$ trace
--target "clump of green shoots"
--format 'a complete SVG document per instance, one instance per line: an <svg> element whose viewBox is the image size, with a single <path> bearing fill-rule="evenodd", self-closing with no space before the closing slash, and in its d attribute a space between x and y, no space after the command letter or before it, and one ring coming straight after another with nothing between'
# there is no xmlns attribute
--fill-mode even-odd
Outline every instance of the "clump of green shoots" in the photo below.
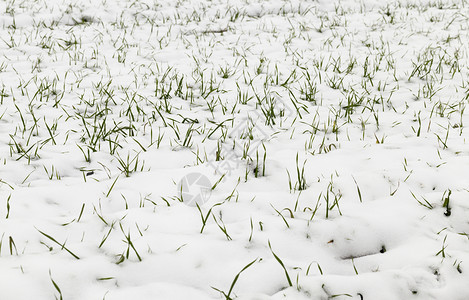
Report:
<svg viewBox="0 0 469 300"><path fill-rule="evenodd" d="M305 171L306 159L300 167L299 160L299 156L297 152L296 159L296 183L294 184L293 185L292 180L290 174L288 170L287 171L289 182L289 186L290 192L292 192L296 190L299 191L305 190L307 188L307 184L305 176Z"/></svg>

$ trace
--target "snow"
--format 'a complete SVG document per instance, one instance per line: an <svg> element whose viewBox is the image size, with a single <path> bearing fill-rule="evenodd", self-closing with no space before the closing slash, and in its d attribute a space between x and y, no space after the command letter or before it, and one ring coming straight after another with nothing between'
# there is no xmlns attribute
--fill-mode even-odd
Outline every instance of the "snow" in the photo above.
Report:
<svg viewBox="0 0 469 300"><path fill-rule="evenodd" d="M464 1L355 1L207 0L157 1L27 1L0 2L0 271L0 299L251 299L469 299L469 223L468 148L465 126L469 119L465 109L469 99L468 4Z"/></svg>

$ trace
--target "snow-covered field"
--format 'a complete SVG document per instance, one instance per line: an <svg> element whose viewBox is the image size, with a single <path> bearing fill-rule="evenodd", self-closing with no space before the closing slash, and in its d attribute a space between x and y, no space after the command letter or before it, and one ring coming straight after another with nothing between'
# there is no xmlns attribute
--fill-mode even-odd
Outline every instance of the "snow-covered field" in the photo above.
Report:
<svg viewBox="0 0 469 300"><path fill-rule="evenodd" d="M0 300L41 299L260 299L469 299L469 153L466 106L469 102L469 3L465 0L379 1L375 0L311 1L189 0L17 1L0 2Z"/></svg>

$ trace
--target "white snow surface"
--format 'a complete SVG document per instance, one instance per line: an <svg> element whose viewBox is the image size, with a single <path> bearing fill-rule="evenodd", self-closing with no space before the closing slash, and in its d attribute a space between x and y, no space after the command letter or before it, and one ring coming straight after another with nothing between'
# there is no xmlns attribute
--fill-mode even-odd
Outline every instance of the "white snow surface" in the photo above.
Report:
<svg viewBox="0 0 469 300"><path fill-rule="evenodd" d="M469 148L465 126L469 121L465 108L469 101L469 3L465 0L333 1L167 0L39 1L1 1L0 7L0 300L167 299L361 299L369 300L420 299L469 299ZM190 173L208 179L212 186L192 186L182 194L180 180ZM190 206L183 199L192 193L203 193L208 202Z"/></svg>

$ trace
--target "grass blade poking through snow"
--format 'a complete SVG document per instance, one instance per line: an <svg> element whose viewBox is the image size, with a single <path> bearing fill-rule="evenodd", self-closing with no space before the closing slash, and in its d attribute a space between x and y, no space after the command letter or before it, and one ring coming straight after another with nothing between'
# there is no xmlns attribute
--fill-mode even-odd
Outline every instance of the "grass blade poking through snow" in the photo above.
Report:
<svg viewBox="0 0 469 300"><path fill-rule="evenodd" d="M268 244L271 251L273 255L279 264L280 264L284 271L286 276L286 278L290 287L293 286L293 285L287 270L284 264L280 258L275 254L271 246L270 240L269 242L268 240Z"/></svg>
<svg viewBox="0 0 469 300"><path fill-rule="evenodd" d="M36 228L36 230L43 235L60 246L61 246L61 248L65 250L76 259L80 259L80 258L67 248L65 247L65 243L62 244L56 240L56 239L49 235L43 232Z"/></svg>
<svg viewBox="0 0 469 300"><path fill-rule="evenodd" d="M216 288L212 287L214 289L222 294L225 298L225 300L230 300L234 299L230 297L231 294L235 285L238 280L241 273L243 272L255 263L258 259L257 257L256 259L251 262L244 267L235 277L232 282L229 290L227 294L224 292Z"/></svg>
<svg viewBox="0 0 469 300"><path fill-rule="evenodd" d="M11 193L7 199L7 205L6 203L7 210L6 217L4 218L8 219L10 214L10 205Z"/></svg>
<svg viewBox="0 0 469 300"><path fill-rule="evenodd" d="M52 283L54 287L59 294L59 297L55 296L56 299L59 300L63 300L63 296L61 290L58 285L53 279L51 273L50 269L49 271L49 275Z"/></svg>
<svg viewBox="0 0 469 300"><path fill-rule="evenodd" d="M449 217L451 214L451 208L449 204L450 200L451 191L450 189L446 191L445 191L443 195L444 200L443 204L443 208L447 209L446 210L444 213L445 216Z"/></svg>
<svg viewBox="0 0 469 300"><path fill-rule="evenodd" d="M353 179L355 183L357 188L357 192L359 197L360 202L364 202L362 200L362 196L361 191L357 182L355 178L352 176Z"/></svg>
<svg viewBox="0 0 469 300"><path fill-rule="evenodd" d="M196 203L196 206L199 211L202 221L202 226L200 232L201 233L203 233L203 231L206 225L207 221L209 217L212 212L212 209L217 206L223 204L223 202L219 202L219 203L214 204L209 210L205 216L204 218L203 213L198 203Z"/></svg>
<svg viewBox="0 0 469 300"><path fill-rule="evenodd" d="M125 252L125 258L128 259L129 259L130 253L130 249L132 249L136 255L139 261L142 261L142 259L134 245L131 239L131 235L130 230L129 228L127 235L125 232L123 227L121 223L119 223L120 228L123 234L124 234L125 240L122 240L127 244L127 248ZM124 256L123 254L122 256Z"/></svg>

